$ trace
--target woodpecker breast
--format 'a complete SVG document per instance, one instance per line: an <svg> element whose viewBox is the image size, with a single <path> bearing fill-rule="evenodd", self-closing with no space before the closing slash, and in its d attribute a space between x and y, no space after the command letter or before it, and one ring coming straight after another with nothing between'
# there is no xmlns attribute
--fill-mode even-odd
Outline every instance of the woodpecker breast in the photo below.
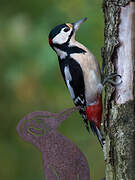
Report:
<svg viewBox="0 0 135 180"><path fill-rule="evenodd" d="M87 53L77 54L79 53L74 53L70 55L71 57L72 58L77 61L80 65L82 69L84 78L85 88L85 95L87 103L90 103L95 101L99 92L99 87L101 87L101 77L100 68L98 63L94 55L84 46L78 42L77 41L73 41L75 42L70 44L71 45L75 44L74 45L79 47L80 48L84 49L86 52Z"/></svg>

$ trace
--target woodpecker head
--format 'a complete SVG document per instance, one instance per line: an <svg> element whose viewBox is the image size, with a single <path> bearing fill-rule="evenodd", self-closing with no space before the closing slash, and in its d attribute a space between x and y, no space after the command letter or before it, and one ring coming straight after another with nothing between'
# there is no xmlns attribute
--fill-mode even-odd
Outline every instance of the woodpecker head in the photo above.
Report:
<svg viewBox="0 0 135 180"><path fill-rule="evenodd" d="M68 46L70 42L70 41L74 41L74 39L76 32L79 29L80 25L88 18L84 18L80 20L79 20L74 23L72 23L62 24L57 26L53 29L51 31L49 35L49 42L50 46L54 49L54 47L58 47L67 45Z"/></svg>

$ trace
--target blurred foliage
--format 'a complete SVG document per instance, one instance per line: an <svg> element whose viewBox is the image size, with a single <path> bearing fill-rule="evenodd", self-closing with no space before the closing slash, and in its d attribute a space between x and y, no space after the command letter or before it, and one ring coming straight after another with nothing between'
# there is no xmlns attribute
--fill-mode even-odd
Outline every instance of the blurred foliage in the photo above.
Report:
<svg viewBox="0 0 135 180"><path fill-rule="evenodd" d="M101 6L101 2L98 0L73 0L64 1L48 0L45 1L41 0L18 0L9 1L5 0L1 0L0 13L0 66L0 112L1 116L0 137L0 178L6 180L19 180L30 179L35 180L44 178L42 166L41 155L33 146L23 141L16 133L16 126L19 120L25 115L30 112L40 110L47 110L53 112L57 112L69 107L73 106L71 98L64 84L60 73L56 55L48 45L48 35L50 30L56 25L67 22L73 22L83 17L88 17L88 19L81 27L77 34L77 39L88 47L96 56L100 61L100 49L103 44L103 16ZM104 164L102 151L96 137L86 132L83 123L79 114L76 113L67 120L63 122L59 129L66 136L79 146L84 153L88 160L90 168L92 180L98 180L104 177Z"/></svg>

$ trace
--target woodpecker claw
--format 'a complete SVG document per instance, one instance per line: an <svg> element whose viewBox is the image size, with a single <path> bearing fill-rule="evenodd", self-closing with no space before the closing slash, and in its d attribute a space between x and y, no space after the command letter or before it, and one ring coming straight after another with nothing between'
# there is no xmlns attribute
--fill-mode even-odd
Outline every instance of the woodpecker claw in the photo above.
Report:
<svg viewBox="0 0 135 180"><path fill-rule="evenodd" d="M122 76L116 73L112 73L110 74L104 79L103 84L104 86L106 83L110 83L112 85L116 86L121 84L122 82L121 77ZM117 82L112 79L116 78L118 77L121 79L119 80L121 81Z"/></svg>

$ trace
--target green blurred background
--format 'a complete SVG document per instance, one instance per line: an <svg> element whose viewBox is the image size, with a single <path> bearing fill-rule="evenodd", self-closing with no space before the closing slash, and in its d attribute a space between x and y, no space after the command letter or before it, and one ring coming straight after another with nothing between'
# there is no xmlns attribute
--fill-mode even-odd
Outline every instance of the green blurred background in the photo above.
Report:
<svg viewBox="0 0 135 180"><path fill-rule="evenodd" d="M48 34L53 27L61 23L72 22L84 17L88 17L88 19L81 27L77 34L76 38L90 49L95 54L99 61L101 60L100 53L100 49L103 45L103 15L101 7L101 2L98 0L70 0L66 1L46 0L14 0L10 1L6 0L1 0L0 3L0 81L0 113L1 117L0 134L0 179L5 180L38 180L44 179L44 175L42 167L41 154L34 146L25 142L17 135L16 126L20 119L29 112L40 110L47 110L53 112L58 112L66 108L72 107L73 103L61 76L56 55L48 45ZM105 176L103 154L96 137L91 134L89 135L86 131L80 116L78 113L74 113L70 118L63 122L59 128L60 132L62 133L76 144L77 144L87 158L89 163L92 180L99 180Z"/></svg>

